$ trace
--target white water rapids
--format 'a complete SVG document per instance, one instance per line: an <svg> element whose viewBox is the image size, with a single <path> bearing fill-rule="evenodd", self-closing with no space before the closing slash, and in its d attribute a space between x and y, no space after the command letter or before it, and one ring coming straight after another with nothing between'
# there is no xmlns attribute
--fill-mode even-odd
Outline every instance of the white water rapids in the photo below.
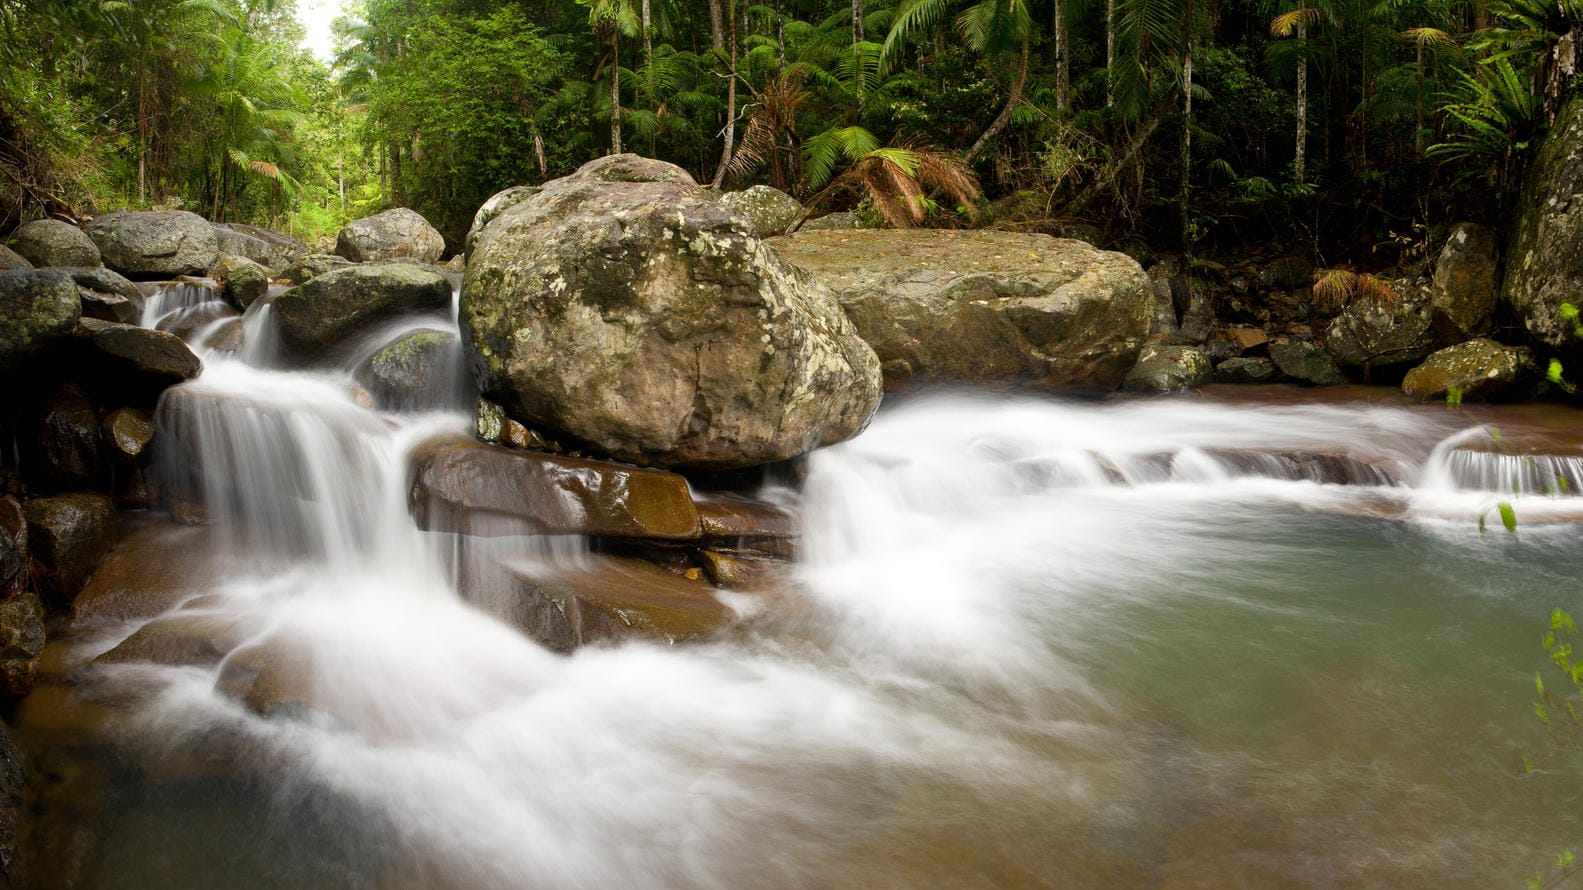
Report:
<svg viewBox="0 0 1583 890"><path fill-rule="evenodd" d="M1262 406L1179 399L1103 404L957 394L888 407L858 439L813 454L802 491L773 493L798 505L806 532L794 581L774 597L730 595L750 619L717 642L671 648L635 643L553 655L455 593L455 539L418 531L407 514L407 451L429 436L469 428L467 412L388 414L361 406L346 371L283 372L257 349L241 359L210 353L202 376L167 396L160 421L225 534L227 578L188 610L238 628L242 645L219 667L100 666L96 679L144 697L122 734L145 759L202 760L221 737L233 777L171 790L150 779L132 781L99 813L96 863L78 869L80 887L660 888L829 887L1514 887L1583 835L1576 762L1562 757L1536 777L1521 776L1520 755L1548 744L1528 707L1549 608L1581 606L1578 527L1577 456L1537 464L1503 452L1489 426L1450 411L1347 403ZM261 717L224 691L238 660L259 655L291 662L312 709ZM577 551L524 537L500 545L523 559L577 559ZM1520 533L1477 530L1502 499L1515 504ZM251 343L268 320L264 302L243 320ZM102 652L136 628L129 626L93 643Z"/></svg>

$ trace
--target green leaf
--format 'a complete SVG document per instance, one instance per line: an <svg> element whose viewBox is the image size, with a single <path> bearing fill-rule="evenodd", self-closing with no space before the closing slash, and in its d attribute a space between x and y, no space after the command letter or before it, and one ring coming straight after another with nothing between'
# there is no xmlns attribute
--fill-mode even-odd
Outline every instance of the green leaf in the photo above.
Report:
<svg viewBox="0 0 1583 890"><path fill-rule="evenodd" d="M1556 359L1551 359L1549 363L1546 376L1549 381L1553 383L1561 383L1563 368L1561 362Z"/></svg>
<svg viewBox="0 0 1583 890"><path fill-rule="evenodd" d="M1503 501L1497 505L1503 525L1508 532L1515 534L1517 530L1517 520L1514 509L1510 503Z"/></svg>

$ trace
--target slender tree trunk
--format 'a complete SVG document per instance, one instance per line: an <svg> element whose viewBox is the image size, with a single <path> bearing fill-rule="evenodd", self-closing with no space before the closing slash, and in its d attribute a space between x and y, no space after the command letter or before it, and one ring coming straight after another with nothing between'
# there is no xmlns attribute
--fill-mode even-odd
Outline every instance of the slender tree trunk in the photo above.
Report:
<svg viewBox="0 0 1583 890"><path fill-rule="evenodd" d="M531 128L536 162L538 165L541 177L547 177L548 173L547 163L544 142L541 134L536 125Z"/></svg>
<svg viewBox="0 0 1583 890"><path fill-rule="evenodd" d="M1182 249L1190 255L1192 244L1190 206L1192 106L1192 62L1193 46L1192 33L1193 5L1192 0L1188 0L1185 10L1184 21L1185 30L1183 60L1183 113L1180 157L1181 169L1181 178L1178 198L1179 204Z"/></svg>
<svg viewBox="0 0 1583 890"><path fill-rule="evenodd" d="M1417 46L1417 87L1415 95L1415 148L1420 157L1425 153L1425 140L1423 94L1426 70L1424 46L1420 41Z"/></svg>
<svg viewBox="0 0 1583 890"><path fill-rule="evenodd" d="M1300 184L1305 182L1306 138L1308 103L1308 66L1306 52L1306 22L1299 21L1297 28L1297 35L1302 53L1298 63L1297 74L1297 96L1294 171L1294 181Z"/></svg>
<svg viewBox="0 0 1583 890"><path fill-rule="evenodd" d="M1105 25L1106 47L1106 105L1111 108L1114 104L1114 79L1116 11L1115 0L1106 0L1106 21Z"/></svg>
<svg viewBox="0 0 1583 890"><path fill-rule="evenodd" d="M784 67L786 63L786 46L784 32L784 18L781 5L778 1L775 5L775 23L778 57L780 64Z"/></svg>
<svg viewBox="0 0 1583 890"><path fill-rule="evenodd" d="M611 113L611 154L622 154L622 142L620 92L619 39L619 31L613 28L611 37L612 53L611 84L610 91Z"/></svg>
<svg viewBox="0 0 1583 890"><path fill-rule="evenodd" d="M651 26L651 0L641 0L641 24L644 41L644 60L646 64L651 61L653 52Z"/></svg>
<svg viewBox="0 0 1583 890"><path fill-rule="evenodd" d="M1007 102L1000 113L963 156L964 162L970 164L980 156L994 138L1009 124L1011 116L1016 107L1020 104L1029 66L1029 42L1026 37L1021 46L1019 66L1009 93Z"/></svg>
<svg viewBox="0 0 1583 890"><path fill-rule="evenodd" d="M1064 0L1054 0L1054 35L1055 49L1056 101L1058 110L1066 110L1070 104L1070 87L1068 49L1068 29L1066 19L1066 8Z"/></svg>
<svg viewBox="0 0 1583 890"><path fill-rule="evenodd" d="M709 8L711 27L712 47L717 50L724 50L725 46L724 29L721 0L709 0Z"/></svg>
<svg viewBox="0 0 1583 890"><path fill-rule="evenodd" d="M1063 212L1071 216L1079 215L1124 171L1133 163L1146 143L1168 115L1172 105L1168 103L1145 122L1121 156L1094 180L1065 207Z"/></svg>
<svg viewBox="0 0 1583 890"><path fill-rule="evenodd" d="M147 194L147 164L149 120L148 122L146 75L140 71L138 82L138 133L139 137L138 160L138 195L139 207L144 206Z"/></svg>
<svg viewBox="0 0 1583 890"><path fill-rule="evenodd" d="M862 0L852 0L851 4L852 26L852 40L853 44L861 43L864 39L863 18L863 7Z"/></svg>
<svg viewBox="0 0 1583 890"><path fill-rule="evenodd" d="M718 189L722 187L728 167L734 152L734 136L736 112L738 38L735 1L730 6L731 23L729 53L729 72L726 117L723 139L723 148L720 162L712 182L712 187Z"/></svg>

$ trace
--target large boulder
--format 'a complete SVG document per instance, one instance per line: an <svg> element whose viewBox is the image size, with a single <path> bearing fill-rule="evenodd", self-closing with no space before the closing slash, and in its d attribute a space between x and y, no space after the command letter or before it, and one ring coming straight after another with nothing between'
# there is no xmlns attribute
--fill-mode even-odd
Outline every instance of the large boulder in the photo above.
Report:
<svg viewBox="0 0 1583 890"><path fill-rule="evenodd" d="M271 230L243 224L212 224L217 240L218 248L221 253L246 258L268 269L282 269L294 261L308 254L308 247L299 239Z"/></svg>
<svg viewBox="0 0 1583 890"><path fill-rule="evenodd" d="M114 546L117 530L117 515L109 498L97 493L84 492L30 500L22 505L27 519L29 549L35 565L35 579L42 589L65 601L70 601L84 586L105 554Z"/></svg>
<svg viewBox="0 0 1583 890"><path fill-rule="evenodd" d="M70 276L58 270L0 271L0 374L8 372L70 335L82 314L77 287Z"/></svg>
<svg viewBox="0 0 1583 890"><path fill-rule="evenodd" d="M684 477L664 471L525 451L468 441L439 440L423 445L413 457L411 506L420 528L485 535L526 533L694 541L702 535L700 517Z"/></svg>
<svg viewBox="0 0 1583 890"><path fill-rule="evenodd" d="M1123 254L1098 250L1084 242L1041 235L991 231L888 230L806 231L770 242L792 263L819 277L834 291L861 336L874 348L882 361L918 382L1022 384L1107 390L1117 387L1136 363L1154 311L1150 281L1137 262Z"/></svg>
<svg viewBox="0 0 1583 890"><path fill-rule="evenodd" d="M298 358L313 358L334 349L348 336L366 328L370 323L412 313L443 310L450 305L451 288L443 276L404 263L374 266L352 266L319 274L305 283L279 294L271 304L272 315L278 326L283 346Z"/></svg>
<svg viewBox="0 0 1583 890"><path fill-rule="evenodd" d="M1433 349L1430 306L1420 293L1413 291L1393 300L1355 300L1338 315L1326 333L1324 349L1341 367L1371 370L1415 364L1428 355Z"/></svg>
<svg viewBox="0 0 1583 890"><path fill-rule="evenodd" d="M337 236L335 254L354 262L369 262L396 257L409 257L430 263L437 261L444 252L444 241L440 233L419 214L407 208L397 208L348 223Z"/></svg>
<svg viewBox="0 0 1583 890"><path fill-rule="evenodd" d="M99 249L105 265L133 279L157 279L206 273L218 254L218 243L210 224L200 216L186 211L139 211L135 212L115 212L98 217L89 225L88 234Z"/></svg>
<svg viewBox="0 0 1583 890"><path fill-rule="evenodd" d="M1502 296L1523 323L1531 339L1541 347L1575 357L1583 354L1583 337L1577 336L1575 321L1562 315L1562 303L1583 307L1583 202L1576 197L1583 189L1583 97L1574 97L1564 105L1530 165L1518 204L1518 222L1508 242Z"/></svg>
<svg viewBox="0 0 1583 890"><path fill-rule="evenodd" d="M1499 292L1498 247L1494 232L1483 226L1462 222L1454 227L1437 259L1434 271L1431 304L1435 322L1445 341L1461 340L1490 333Z"/></svg>
<svg viewBox="0 0 1583 890"><path fill-rule="evenodd" d="M57 219L42 219L24 223L12 233L10 246L27 259L36 267L93 267L101 264L100 251L91 238L75 225Z"/></svg>
<svg viewBox="0 0 1583 890"><path fill-rule="evenodd" d="M574 440L618 459L659 466L722 468L749 466L790 458L856 434L868 422L880 399L879 363L830 294L748 233L747 224L674 165L622 154L597 160L532 194L519 193L474 231L460 300L465 351L480 391L529 427Z"/></svg>
<svg viewBox="0 0 1583 890"><path fill-rule="evenodd" d="M1531 353L1527 348L1505 346L1492 340L1479 338L1434 352L1422 364L1408 372L1401 386L1406 394L1422 401L1443 398L1455 389L1459 399L1489 401L1513 395L1534 370Z"/></svg>
<svg viewBox="0 0 1583 890"><path fill-rule="evenodd" d="M721 201L749 222L754 235L761 238L783 235L804 213L804 206L790 195L767 185L755 185L745 190L727 193L720 196Z"/></svg>

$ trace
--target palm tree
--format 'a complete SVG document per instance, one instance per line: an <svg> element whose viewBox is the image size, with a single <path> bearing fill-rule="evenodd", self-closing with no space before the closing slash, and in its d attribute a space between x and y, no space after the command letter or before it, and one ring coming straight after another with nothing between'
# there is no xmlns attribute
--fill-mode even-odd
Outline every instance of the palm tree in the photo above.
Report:
<svg viewBox="0 0 1583 890"><path fill-rule="evenodd" d="M954 25L974 51L988 55L1002 55L1014 49L1018 50L1018 62L1004 107L964 156L964 161L970 163L977 158L1010 122L1014 111L1021 104L1029 67L1029 48L1032 26L1026 0L981 0L956 14ZM906 0L891 27L880 54L881 70L887 71L895 67L903 47L911 40L934 31L959 0Z"/></svg>
<svg viewBox="0 0 1583 890"><path fill-rule="evenodd" d="M217 130L210 144L212 160L207 175L211 183L211 218L219 220L227 209L235 213L235 203L249 176L261 176L290 191L296 183L282 168L291 155L288 140L290 128L303 117L298 109L306 101L269 45L259 42L239 28L229 28L221 36L223 48L217 59L201 69L190 85L196 95L211 102L216 111L210 116Z"/></svg>
<svg viewBox="0 0 1583 890"><path fill-rule="evenodd" d="M1297 40L1296 99L1296 124L1293 177L1297 184L1305 183L1305 173L1308 97L1308 56L1307 31L1309 24L1320 19L1320 10L1311 6L1300 6L1277 16L1271 23L1271 35L1280 38L1295 36Z"/></svg>
<svg viewBox="0 0 1583 890"><path fill-rule="evenodd" d="M621 37L637 37L641 27L639 15L633 6L631 0L578 0L579 4L588 7L588 20L596 40L608 40L610 48L610 74L611 154L622 153L622 142L620 92L620 66L619 45Z"/></svg>

